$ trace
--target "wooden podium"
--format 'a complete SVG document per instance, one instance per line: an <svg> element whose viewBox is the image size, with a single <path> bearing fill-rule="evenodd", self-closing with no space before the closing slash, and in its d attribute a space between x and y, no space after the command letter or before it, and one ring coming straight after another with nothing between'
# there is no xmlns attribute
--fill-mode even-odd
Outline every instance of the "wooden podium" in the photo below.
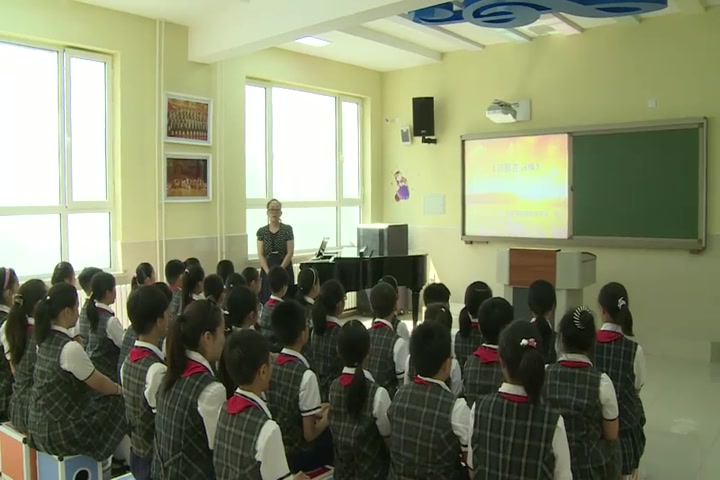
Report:
<svg viewBox="0 0 720 480"><path fill-rule="evenodd" d="M497 280L504 285L504 296L515 308L515 319L528 319L532 318L528 303L528 288L536 280L546 280L555 286L557 298L555 317L555 324L569 308L583 304L583 288L596 282L596 256L588 252L567 251L544 249L504 249L497 252Z"/></svg>

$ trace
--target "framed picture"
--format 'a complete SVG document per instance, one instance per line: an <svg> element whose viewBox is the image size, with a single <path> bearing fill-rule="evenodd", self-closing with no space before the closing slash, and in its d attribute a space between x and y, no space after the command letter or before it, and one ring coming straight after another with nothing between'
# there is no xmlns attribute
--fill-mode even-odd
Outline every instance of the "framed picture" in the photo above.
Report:
<svg viewBox="0 0 720 480"><path fill-rule="evenodd" d="M209 202L212 198L211 155L207 154L192 154L168 153L164 155L165 163L165 202Z"/></svg>
<svg viewBox="0 0 720 480"><path fill-rule="evenodd" d="M212 133L212 99L178 94L167 92L165 96L165 142L205 145L211 145Z"/></svg>

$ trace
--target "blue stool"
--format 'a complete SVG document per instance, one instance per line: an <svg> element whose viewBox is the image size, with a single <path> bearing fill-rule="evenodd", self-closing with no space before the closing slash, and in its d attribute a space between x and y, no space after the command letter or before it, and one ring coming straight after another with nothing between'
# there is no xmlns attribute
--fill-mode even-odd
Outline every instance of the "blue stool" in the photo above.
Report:
<svg viewBox="0 0 720 480"><path fill-rule="evenodd" d="M54 456L43 452L37 451L38 478L44 480L103 480L103 474L102 464L89 457L80 455L76 456Z"/></svg>

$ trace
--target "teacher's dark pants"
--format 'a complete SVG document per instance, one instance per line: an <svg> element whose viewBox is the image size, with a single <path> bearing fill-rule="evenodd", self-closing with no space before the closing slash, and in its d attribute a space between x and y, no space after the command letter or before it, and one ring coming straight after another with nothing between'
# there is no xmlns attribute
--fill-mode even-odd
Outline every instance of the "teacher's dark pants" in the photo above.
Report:
<svg viewBox="0 0 720 480"><path fill-rule="evenodd" d="M262 304L266 303L272 293L267 275L264 270L261 269L261 290L259 299ZM286 268L289 278L287 298L293 298L295 290L295 280L292 261ZM284 255L276 252L267 255L266 259L269 269L281 265Z"/></svg>

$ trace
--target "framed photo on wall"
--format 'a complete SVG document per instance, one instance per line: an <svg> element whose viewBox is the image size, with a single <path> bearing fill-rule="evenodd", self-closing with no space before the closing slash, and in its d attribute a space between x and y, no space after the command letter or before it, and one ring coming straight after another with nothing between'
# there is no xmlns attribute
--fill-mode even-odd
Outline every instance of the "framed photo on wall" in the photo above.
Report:
<svg viewBox="0 0 720 480"><path fill-rule="evenodd" d="M166 153L164 157L165 163L165 202L209 202L212 198L211 155L207 154Z"/></svg>
<svg viewBox="0 0 720 480"><path fill-rule="evenodd" d="M211 145L212 133L212 100L207 98L199 97L167 92L165 96L165 142L205 145Z"/></svg>

